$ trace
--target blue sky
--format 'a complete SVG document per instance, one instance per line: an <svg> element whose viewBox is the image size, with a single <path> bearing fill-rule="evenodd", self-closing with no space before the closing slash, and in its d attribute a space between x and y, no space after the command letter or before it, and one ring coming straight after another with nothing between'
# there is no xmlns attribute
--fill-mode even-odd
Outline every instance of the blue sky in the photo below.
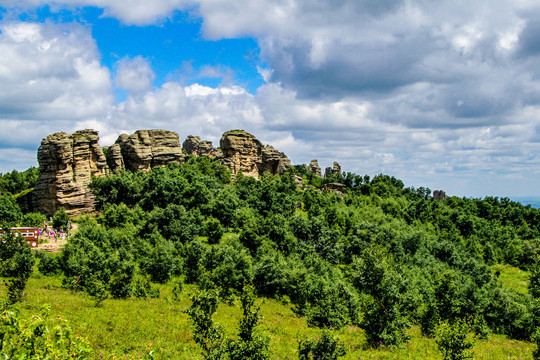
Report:
<svg viewBox="0 0 540 360"><path fill-rule="evenodd" d="M131 133L138 129L163 128L178 132L181 142L189 135L198 135L218 145L221 134L230 129L242 128L287 154L294 164L308 163L316 157L323 168L338 160L345 171L372 175L384 172L404 180L407 186L425 186L459 196L539 196L540 157L540 4L530 0L508 1L497 0L428 2L421 0L322 0L315 2L307 0L155 0L149 3L133 0L0 0L0 172L37 166L36 155L41 139L54 132L93 128L99 131L102 145L111 145L120 133Z"/></svg>

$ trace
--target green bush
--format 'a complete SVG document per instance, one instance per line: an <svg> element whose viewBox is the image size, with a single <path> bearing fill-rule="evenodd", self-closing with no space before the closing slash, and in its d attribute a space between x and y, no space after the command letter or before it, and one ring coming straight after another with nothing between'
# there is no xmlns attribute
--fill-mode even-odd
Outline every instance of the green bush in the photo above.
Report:
<svg viewBox="0 0 540 360"><path fill-rule="evenodd" d="M533 352L533 359L536 360L540 360L540 328L538 328L535 333L532 340L536 343L536 348Z"/></svg>
<svg viewBox="0 0 540 360"><path fill-rule="evenodd" d="M245 286L240 297L243 314L239 327L238 338L233 340L229 339L227 343L227 352L231 360L240 360L251 359L264 360L269 358L270 354L268 350L269 342L269 338L258 334L255 330L260 318L259 312L260 308L254 306L255 301L254 288L251 286Z"/></svg>
<svg viewBox="0 0 540 360"><path fill-rule="evenodd" d="M153 286L148 278L140 275L136 275L134 279L132 284L131 291L131 296L138 298L159 298L160 294L159 288Z"/></svg>
<svg viewBox="0 0 540 360"><path fill-rule="evenodd" d="M60 208L54 215L52 219L52 225L53 229L63 230L67 230L67 227L70 219L64 208Z"/></svg>
<svg viewBox="0 0 540 360"><path fill-rule="evenodd" d="M208 237L208 244L215 244L219 243L219 242L225 231L225 230L220 221L214 217L210 217L202 224L201 231L201 235Z"/></svg>
<svg viewBox="0 0 540 360"><path fill-rule="evenodd" d="M223 329L219 324L215 324L212 318L217 309L220 301L218 291L214 289L200 291L191 297L192 305L185 311L193 322L192 327L194 341L203 349L203 358L207 360L218 360L222 358L226 351L226 347Z"/></svg>
<svg viewBox="0 0 540 360"><path fill-rule="evenodd" d="M22 319L18 311L13 309L5 309L0 315L0 357L4 359L24 359L33 360L44 359L57 360L72 359L83 360L92 358L92 349L87 340L79 336L73 335L70 327L67 321L60 318L56 323L51 324L48 320L50 310L47 306L43 306L40 315L34 315L28 319Z"/></svg>
<svg viewBox="0 0 540 360"><path fill-rule="evenodd" d="M474 338L470 333L470 327L466 320L462 319L458 319L453 322L444 321L439 324L436 331L436 343L443 356L444 360L455 360L470 359L474 357L470 350L474 347Z"/></svg>
<svg viewBox="0 0 540 360"><path fill-rule="evenodd" d="M60 262L60 253L52 253L41 251L36 251L36 256L39 260L37 267L39 272L44 275L49 276L57 275L61 273Z"/></svg>
<svg viewBox="0 0 540 360"><path fill-rule="evenodd" d="M368 344L377 347L381 345L392 346L397 346L408 339L404 331L409 325L407 317L401 313L402 292L404 286L402 277L392 259L384 248L377 246L366 249L361 258L356 259L353 263L351 277L358 291L367 295L366 309L361 326L365 331Z"/></svg>
<svg viewBox="0 0 540 360"><path fill-rule="evenodd" d="M8 229L3 235L0 245L0 277L3 277L7 287L8 302L12 304L21 300L25 289L28 278L30 277L35 260L30 248L21 236L15 237Z"/></svg>
<svg viewBox="0 0 540 360"><path fill-rule="evenodd" d="M345 345L332 335L330 331L324 330L320 338L316 339L307 339L299 341L299 360L336 360L340 357L346 355L346 349Z"/></svg>

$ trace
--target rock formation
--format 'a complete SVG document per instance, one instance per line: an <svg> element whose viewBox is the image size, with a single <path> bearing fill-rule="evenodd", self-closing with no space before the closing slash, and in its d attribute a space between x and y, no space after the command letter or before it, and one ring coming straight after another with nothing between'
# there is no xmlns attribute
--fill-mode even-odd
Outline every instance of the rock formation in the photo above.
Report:
<svg viewBox="0 0 540 360"><path fill-rule="evenodd" d="M212 147L212 142L208 141L201 141L199 136L189 135L183 143L182 146L183 150L189 155L202 156L208 156L212 158L218 157L222 157L223 155L221 151Z"/></svg>
<svg viewBox="0 0 540 360"><path fill-rule="evenodd" d="M186 156L182 151L177 133L164 130L138 130L133 135L121 134L113 145L102 150L98 143L98 133L93 130L82 130L70 135L62 132L53 134L44 139L38 151L38 157L40 173L31 201L35 211L40 211L50 215L54 214L60 207L64 207L70 215L93 211L94 207L94 197L88 187L92 176L98 176L120 169L149 171L153 166L163 166L171 162L184 163ZM241 169L244 175L257 178L267 171L274 175L281 174L292 165L286 155L269 146L265 146L251 134L241 130L234 130L224 133L220 141L221 149L213 148L210 141L201 141L198 136L188 136L183 145L188 154L213 157L231 169L234 178Z"/></svg>
<svg viewBox="0 0 540 360"><path fill-rule="evenodd" d="M107 162L111 170L115 170L120 167L122 162L124 167L129 170L134 171L140 170L147 171L156 166L165 165L171 162L183 162L185 157L180 146L178 134L174 132L165 130L137 130L134 134L130 135L123 134L119 136L115 143L107 153Z"/></svg>
<svg viewBox="0 0 540 360"><path fill-rule="evenodd" d="M98 143L98 133L93 130L80 130L71 135L61 132L53 134L44 139L38 151L38 158L40 173L36 186L32 194L33 208L49 215L54 214L59 208L64 207L67 213L71 215L92 211L94 207L94 197L88 187L92 176L100 176L104 174L106 169L106 160L101 148Z"/></svg>
<svg viewBox="0 0 540 360"><path fill-rule="evenodd" d="M287 156L283 153L276 150L271 146L267 146L262 148L261 153L261 162L258 166L259 174L263 174L263 173L268 171L272 174L281 174L293 166Z"/></svg>
<svg viewBox="0 0 540 360"><path fill-rule="evenodd" d="M243 175L250 176L257 178L267 170L272 174L281 174L288 168L293 167L286 155L276 150L270 146L264 147L262 143L251 134L242 130L232 130L223 134L220 140L220 146L223 154L219 161L230 169L233 177L237 175L240 170L242 170Z"/></svg>
<svg viewBox="0 0 540 360"><path fill-rule="evenodd" d="M313 159L307 167L306 165L307 170L313 173L317 176L320 177L322 176L320 167L317 160L315 159Z"/></svg>
<svg viewBox="0 0 540 360"><path fill-rule="evenodd" d="M330 175L337 174L341 174L341 167L338 163L334 161L333 163L333 167L327 167L325 170L325 177L329 177Z"/></svg>
<svg viewBox="0 0 540 360"><path fill-rule="evenodd" d="M447 198L445 191L441 190L434 190L433 193L433 198L436 200L443 200Z"/></svg>

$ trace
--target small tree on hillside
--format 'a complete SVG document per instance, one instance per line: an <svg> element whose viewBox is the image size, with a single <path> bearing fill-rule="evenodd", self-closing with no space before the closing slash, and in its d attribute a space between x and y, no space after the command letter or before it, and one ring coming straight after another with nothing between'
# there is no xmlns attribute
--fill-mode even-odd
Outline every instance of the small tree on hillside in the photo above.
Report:
<svg viewBox="0 0 540 360"><path fill-rule="evenodd" d="M219 295L218 291L214 289L201 291L192 297L192 305L185 312L189 315L193 322L192 328L194 340L203 350L203 356L205 360L218 360L224 357L225 351L223 329L219 324L215 324L212 318L219 304Z"/></svg>
<svg viewBox="0 0 540 360"><path fill-rule="evenodd" d="M443 355L444 360L453 360L472 359L473 357L471 350L474 346L474 338L470 332L470 327L466 320L462 319L458 319L452 322L445 321L440 323L436 331L436 338L435 340L439 349Z"/></svg>
<svg viewBox="0 0 540 360"><path fill-rule="evenodd" d="M325 330L320 338L316 339L304 339L299 342L299 360L336 360L340 357L346 355L346 349L345 345L332 335L329 330Z"/></svg>
<svg viewBox="0 0 540 360"><path fill-rule="evenodd" d="M535 298L540 298L540 262L537 258L537 260L534 266L532 267L530 277L528 290L531 296Z"/></svg>
<svg viewBox="0 0 540 360"><path fill-rule="evenodd" d="M67 230L67 226L69 222L69 216L66 212L64 208L60 208L54 215L52 221L52 226L54 229L58 229Z"/></svg>
<svg viewBox="0 0 540 360"><path fill-rule="evenodd" d="M365 332L368 344L375 347L382 345L391 346L397 346L408 339L405 330L409 325L405 316L401 314L400 308L403 277L398 271L391 257L383 247L373 246L365 251L361 258L356 259L353 264L351 277L356 288L361 292L368 295L370 302L367 306L365 315L361 325Z"/></svg>
<svg viewBox="0 0 540 360"><path fill-rule="evenodd" d="M29 247L22 236L16 237L7 228L0 242L0 276L6 278L5 281L8 291L8 303L12 304L21 301L27 281L31 274L35 259Z"/></svg>

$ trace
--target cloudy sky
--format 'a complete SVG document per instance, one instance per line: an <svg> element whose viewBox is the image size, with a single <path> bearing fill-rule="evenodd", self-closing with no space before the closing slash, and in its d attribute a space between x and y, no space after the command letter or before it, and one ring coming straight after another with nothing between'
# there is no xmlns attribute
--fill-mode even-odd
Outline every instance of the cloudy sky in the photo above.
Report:
<svg viewBox="0 0 540 360"><path fill-rule="evenodd" d="M54 132L91 128L100 131L101 145L112 145L119 134L141 129L162 128L178 132L181 142L189 135L198 135L219 145L220 134L231 129L244 129L288 155L294 164L308 163L316 157L323 168L337 160L345 171L371 175L383 173L399 177L408 186L443 189L452 196L540 196L540 2L531 0L376 0L58 0L0 0L0 172L37 166L36 153L42 138Z"/></svg>

